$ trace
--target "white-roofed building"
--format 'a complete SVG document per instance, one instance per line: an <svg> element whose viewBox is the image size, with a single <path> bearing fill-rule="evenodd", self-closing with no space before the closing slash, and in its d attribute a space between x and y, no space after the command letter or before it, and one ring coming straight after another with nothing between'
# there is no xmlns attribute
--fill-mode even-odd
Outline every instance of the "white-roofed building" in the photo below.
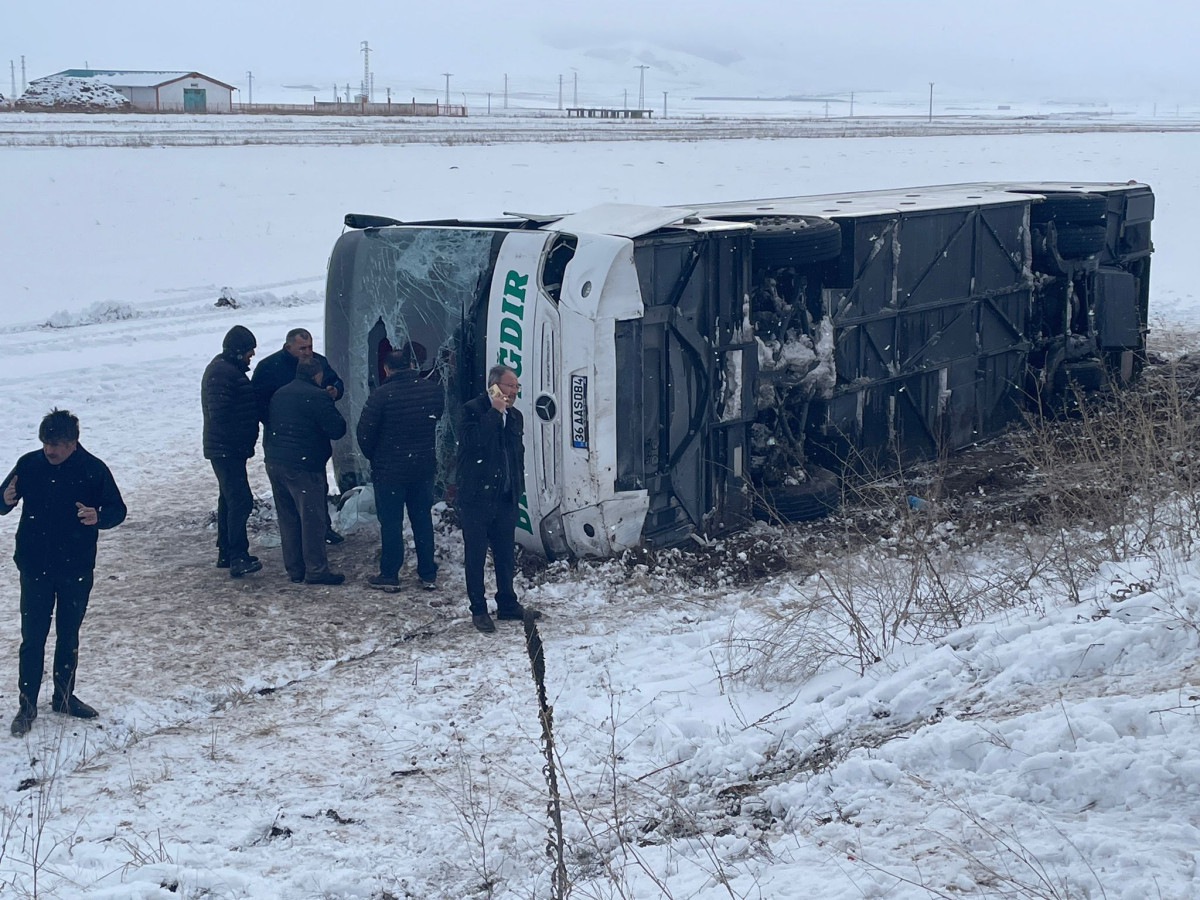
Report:
<svg viewBox="0 0 1200 900"><path fill-rule="evenodd" d="M232 111L232 98L233 86L196 72L81 69L69 69L55 74L64 77L88 80L111 86L129 99L132 109L140 111L156 111L210 113L227 113Z"/></svg>

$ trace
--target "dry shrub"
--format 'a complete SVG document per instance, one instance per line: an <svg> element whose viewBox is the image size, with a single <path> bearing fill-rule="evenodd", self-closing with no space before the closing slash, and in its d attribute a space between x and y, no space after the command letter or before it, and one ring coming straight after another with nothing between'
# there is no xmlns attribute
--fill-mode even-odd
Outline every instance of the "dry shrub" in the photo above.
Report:
<svg viewBox="0 0 1200 900"><path fill-rule="evenodd" d="M1079 601L1082 588L1104 563L1150 555L1167 570L1193 555L1200 535L1200 360L1185 357L1149 368L1134 388L1091 395L1075 392L1028 414L1025 426L977 451L990 467L973 479L961 477L972 456L948 455L917 469L871 473L854 481L846 509L825 525L830 552L808 578L794 580L781 603L764 603L764 624L730 639L730 671L763 682L808 678L832 664L864 670L900 646L936 640L954 630L1016 607L1038 609L1046 596ZM923 498L913 510L905 500L911 492ZM986 564L975 550L987 546ZM999 467L1003 478L989 477Z"/></svg>

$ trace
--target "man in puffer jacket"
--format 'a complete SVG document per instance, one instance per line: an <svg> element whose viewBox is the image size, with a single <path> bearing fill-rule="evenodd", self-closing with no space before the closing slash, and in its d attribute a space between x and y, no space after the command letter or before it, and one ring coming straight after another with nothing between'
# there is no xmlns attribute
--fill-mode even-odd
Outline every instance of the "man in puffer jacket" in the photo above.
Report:
<svg viewBox="0 0 1200 900"><path fill-rule="evenodd" d="M204 419L203 448L205 458L210 461L218 482L219 492L217 515L217 567L229 569L231 577L238 578L261 569L261 563L250 554L246 526L254 503L247 476L247 460L254 455L259 432L257 398L247 374L256 346L256 338L247 328L236 324L224 337L222 353L213 359L206 369L202 379L201 398Z"/></svg>
<svg viewBox="0 0 1200 900"><path fill-rule="evenodd" d="M316 359L298 360L294 380L274 393L269 406L269 426L264 436L264 451L267 474L271 482L278 520L284 565L292 582L327 585L342 584L345 575L329 571L326 554L325 521L327 510L326 466L331 456L331 442L346 434L346 422L335 406L333 397L322 388L323 367Z"/></svg>
<svg viewBox="0 0 1200 900"><path fill-rule="evenodd" d="M417 574L424 590L435 590L438 566L434 558L434 533L431 513L437 465L436 438L438 422L444 410L444 388L427 373L422 374L412 344L390 352L383 363L387 380L369 396L355 431L359 447L370 462L382 544L379 574L368 579L370 587L391 592L399 590L399 575L404 563L403 521L407 507L417 559Z"/></svg>
<svg viewBox="0 0 1200 900"><path fill-rule="evenodd" d="M315 358L321 365L323 370L321 386L336 402L342 398L344 391L343 382L323 355L314 352L314 345L311 333L305 328L294 328L288 331L282 348L260 360L255 367L251 380L258 397L259 413L264 429L264 437L270 427L269 416L270 401L276 391L293 381L298 362ZM327 512L325 541L329 544L341 544L344 537L333 529L332 522Z"/></svg>

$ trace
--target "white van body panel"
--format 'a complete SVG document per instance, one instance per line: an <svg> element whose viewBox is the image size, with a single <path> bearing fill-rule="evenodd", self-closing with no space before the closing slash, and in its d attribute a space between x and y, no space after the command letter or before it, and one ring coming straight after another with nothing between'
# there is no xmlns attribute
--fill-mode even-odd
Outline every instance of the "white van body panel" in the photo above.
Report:
<svg viewBox="0 0 1200 900"><path fill-rule="evenodd" d="M618 320L641 318L644 308L634 260L634 241L601 234L581 234L575 256L565 269L562 304L564 360L589 360L593 373L587 386L588 424L593 443L586 454L571 443L570 434L566 435L563 504L563 528L572 550L584 556L604 557L642 544L642 528L650 502L647 491L616 491L617 469L617 360L616 328ZM577 366L570 374L582 371Z"/></svg>
<svg viewBox="0 0 1200 900"><path fill-rule="evenodd" d="M642 527L649 501L646 491L616 492L616 378L615 324L619 319L640 318L644 310L633 255L633 243L629 239L597 234L582 234L572 261L566 267L560 304L561 359L571 360L572 370L563 373L562 434L562 526L571 548L580 555L606 556L640 544ZM586 439L580 441L579 417L583 416Z"/></svg>
<svg viewBox="0 0 1200 900"><path fill-rule="evenodd" d="M555 231L577 234L611 235L632 238L655 231L691 215L688 211L674 207L656 207L611 203L596 206L577 213L566 215L546 227Z"/></svg>
<svg viewBox="0 0 1200 900"><path fill-rule="evenodd" d="M552 449L547 459L543 433L533 407L534 393L540 393L544 385L542 342L555 326L552 305L543 295L537 277L544 250L552 236L542 232L513 232L506 236L498 254L489 292L487 335L487 354L490 361L511 367L522 384L515 405L525 419L526 493L521 497L517 531L518 542L535 550L542 545L536 527L543 516L558 505L558 486L561 482ZM545 362L550 368L550 384L554 383L553 356Z"/></svg>
<svg viewBox="0 0 1200 900"><path fill-rule="evenodd" d="M616 493L615 324L618 319L641 317L643 309L630 240L601 234L584 234L565 272L560 302L556 305L538 281L542 260L554 235L542 230L507 234L500 249L489 290L487 358L513 368L522 384L515 405L525 418L526 492L521 501L517 537L522 546L544 553L540 526L544 518L557 513L571 548L578 554L604 556L639 544L648 501L646 491ZM571 370L564 370L563 360L570 360Z"/></svg>

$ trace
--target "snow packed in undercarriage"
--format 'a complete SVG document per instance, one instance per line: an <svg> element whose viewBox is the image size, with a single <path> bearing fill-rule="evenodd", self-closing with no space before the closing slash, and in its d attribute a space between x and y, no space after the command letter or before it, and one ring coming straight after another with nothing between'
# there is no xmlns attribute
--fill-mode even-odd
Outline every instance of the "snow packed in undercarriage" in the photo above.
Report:
<svg viewBox="0 0 1200 900"><path fill-rule="evenodd" d="M438 482L447 484L453 471L456 412L463 399L461 385L470 381L474 360L463 357L461 348L468 345L477 299L487 286L493 255L493 234L482 230L439 228L386 228L346 233L331 262L327 314L327 345L334 367L345 373L347 407L355 421L372 389L384 380L382 365L388 351L411 345L422 371L445 386L447 412L438 425ZM335 445L334 464L342 490L368 481L368 467L350 434ZM340 254L348 256L344 264L338 264Z"/></svg>
<svg viewBox="0 0 1200 900"><path fill-rule="evenodd" d="M800 484L808 478L805 462L804 432L809 402L831 396L836 379L832 320L827 316L815 319L804 303L805 282L789 273L764 279L752 296L752 311L758 348L758 381L754 398L758 413L751 427L751 472L756 482L767 485Z"/></svg>

